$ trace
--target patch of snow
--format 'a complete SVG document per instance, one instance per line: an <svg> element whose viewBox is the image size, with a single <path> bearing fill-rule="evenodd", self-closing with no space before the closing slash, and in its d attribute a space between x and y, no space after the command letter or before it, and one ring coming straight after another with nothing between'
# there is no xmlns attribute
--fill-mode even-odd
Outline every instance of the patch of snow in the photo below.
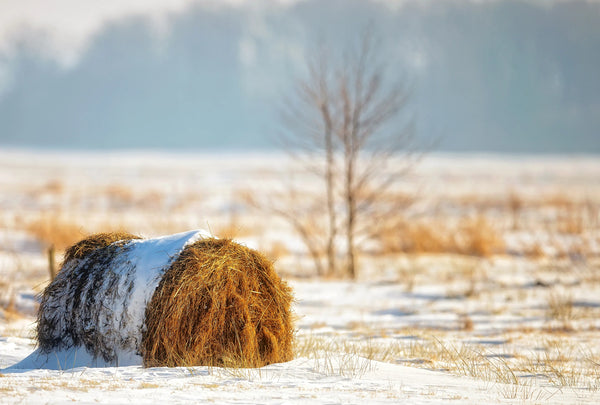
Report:
<svg viewBox="0 0 600 405"><path fill-rule="evenodd" d="M78 346L65 349L54 350L48 353L44 353L41 349L37 349L28 356L16 364L7 368L2 372L9 372L17 370L30 370L37 369L60 370L67 370L80 367L92 367L138 366L142 364L142 357L134 352L128 351L121 351L115 360L107 361L101 357L97 357L92 354L83 346Z"/></svg>

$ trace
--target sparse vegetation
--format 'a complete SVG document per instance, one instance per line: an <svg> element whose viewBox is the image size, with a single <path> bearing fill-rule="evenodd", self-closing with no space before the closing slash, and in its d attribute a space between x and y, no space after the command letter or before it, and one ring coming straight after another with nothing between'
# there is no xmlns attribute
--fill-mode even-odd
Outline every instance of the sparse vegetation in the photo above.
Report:
<svg viewBox="0 0 600 405"><path fill-rule="evenodd" d="M553 320L557 320L559 323L559 327L563 330L568 331L572 330L571 323L574 315L573 300L572 296L569 292L551 291L548 296L548 317Z"/></svg>
<svg viewBox="0 0 600 405"><path fill-rule="evenodd" d="M351 339L340 336L303 335L298 338L296 356L317 359L326 359L342 353L348 356L356 356L375 361L406 364L428 369L443 370L496 383L518 386L523 388L510 388L509 391L521 393L543 391L544 383L555 389L571 388L588 389L596 391L600 389L600 372L595 368L598 364L584 347L576 348L554 338L549 334L542 338L537 353L532 358L517 351L511 352L505 347L500 347L494 350L483 345L467 344L439 339L426 333L422 333L406 342L389 339ZM346 368L344 372L360 374L364 365L354 359L344 364ZM331 367L324 369L324 374L335 374L339 371ZM532 381L533 376L539 381Z"/></svg>
<svg viewBox="0 0 600 405"><path fill-rule="evenodd" d="M47 213L27 224L26 228L34 237L48 246L53 246L58 250L63 250L81 239L85 234L82 226L67 220L59 214Z"/></svg>
<svg viewBox="0 0 600 405"><path fill-rule="evenodd" d="M358 383L375 375L382 362L440 371L436 375L470 376L496 392L499 399L555 402L571 393L587 403L600 396L600 348L597 343L600 281L600 187L588 179L598 177L576 173L577 181L551 180L552 171L540 186L534 176L525 186L502 180L489 187L490 172L502 179L503 170L484 172L479 180L467 160L464 167L430 171L425 179L416 173L403 178L398 188L375 194L376 204L398 207L403 217L389 216L375 223L367 238L362 239L357 259L362 268L355 283L339 280L339 273L318 278L311 268L310 250L293 233L290 223L266 211L249 210L243 199L270 195L279 181L274 174L291 164L283 159L243 167L248 176L228 174L225 182L216 173L210 184L226 184L226 192L205 193L201 177L184 177L178 187L159 186L172 184L172 174L152 182L125 171L124 178L138 179L128 185L114 178L88 191L68 180L53 182L57 175L40 173L36 185L29 188L27 204L0 212L0 274L10 276L0 280L0 334L26 339L36 307L30 296L44 289L47 272L45 256L32 241L60 245L93 231L129 228L137 235L152 236L208 227L216 236L233 236L276 259L276 269L304 291L295 307L299 320L296 346L293 353L298 369L292 372L280 365L257 370L239 368L243 363L232 359L221 364L228 367L190 368L180 370L182 387L220 394L224 384L259 387L297 372L322 380L348 379ZM78 393L120 390L150 391L149 396L165 387L155 380L96 377L90 370L79 376L62 370L58 377L26 382L32 389ZM327 221L308 208L301 216L310 235L326 236ZM15 386L13 374L0 378L0 390L15 398L22 398L24 391ZM406 399L409 394L397 388L379 391L380 398ZM298 182L306 182L308 189L318 192L315 181L296 172ZM18 190L19 184L1 190L7 202L21 196L5 190ZM292 204L311 197L299 192L286 202ZM321 262L326 263L326 248L315 251ZM423 395L440 395L435 387L423 391ZM343 249L345 239L339 234L336 242ZM248 177L264 179L249 186ZM237 159L230 167L240 170ZM307 291L318 287L319 294ZM375 393L363 392L366 399ZM502 164L492 159L491 166Z"/></svg>
<svg viewBox="0 0 600 405"><path fill-rule="evenodd" d="M474 218L462 218L455 225L439 220L409 220L403 219L388 224L384 224L381 230L376 235L380 242L383 255L401 252L406 253L452 253L485 257L504 252L504 243L498 230L484 217L480 215Z"/></svg>

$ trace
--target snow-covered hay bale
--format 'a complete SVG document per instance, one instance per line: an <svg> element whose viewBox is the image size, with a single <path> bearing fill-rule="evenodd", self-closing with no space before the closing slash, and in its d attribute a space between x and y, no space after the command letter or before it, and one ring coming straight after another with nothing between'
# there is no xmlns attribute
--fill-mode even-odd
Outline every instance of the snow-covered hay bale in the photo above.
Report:
<svg viewBox="0 0 600 405"><path fill-rule="evenodd" d="M58 349L62 350L82 346L88 348L92 355L102 358L106 361L116 360L113 330L112 317L124 314L113 314L114 311L124 310L123 302L117 302L121 298L125 299L124 284L133 274L123 271L122 260L132 240L140 239L138 236L122 232L94 234L82 240L66 250L62 267L57 276L43 292L37 318L37 342L43 353Z"/></svg>
<svg viewBox="0 0 600 405"><path fill-rule="evenodd" d="M229 240L212 238L198 241L187 247L164 275L146 311L146 329L143 336L143 357L145 366L197 365L258 367L272 363L292 360L292 346L293 330L290 308L292 297L291 290L276 274L271 263L258 252Z"/></svg>
<svg viewBox="0 0 600 405"><path fill-rule="evenodd" d="M43 368L57 362L53 367L65 368L86 365L122 365L143 364L147 366L234 365L251 367L290 360L293 328L290 312L291 290L276 274L270 262L259 253L232 241L213 238L203 232L193 231L154 239L142 239L127 233L92 235L68 249L61 270L42 294L38 315L37 336L39 348L28 361Z"/></svg>

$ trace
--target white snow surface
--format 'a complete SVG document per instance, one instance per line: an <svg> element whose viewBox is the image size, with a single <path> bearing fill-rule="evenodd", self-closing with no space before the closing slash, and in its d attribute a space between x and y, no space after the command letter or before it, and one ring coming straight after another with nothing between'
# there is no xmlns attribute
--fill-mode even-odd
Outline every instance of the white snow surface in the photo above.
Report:
<svg viewBox="0 0 600 405"><path fill-rule="evenodd" d="M348 359L336 356L328 359L315 359L299 358L287 363L270 365L259 369L231 370L219 368L198 367L190 368L158 368L144 369L140 367L98 368L77 368L59 373L46 370L33 370L7 374L5 379L12 379L16 387L27 386L33 378L38 381L48 380L55 386L52 392L36 390L23 397L20 388L14 398L0 398L0 403L16 403L35 404L41 403L64 404L74 401L87 404L98 403L175 404L198 403L247 404L387 404L407 403L416 404L433 404L446 401L470 404L493 403L507 403L496 399L503 386L493 386L474 379L449 375L439 372L371 361L358 357L351 359L364 369L360 374L344 375L343 370Z"/></svg>
<svg viewBox="0 0 600 405"><path fill-rule="evenodd" d="M231 369L215 367L166 367L146 368L121 361L118 367L101 367L101 361L94 361L84 352L72 350L68 353L57 353L63 369L27 367L23 361L19 367L2 368L27 355L33 343L29 338L0 337L0 404L123 403L150 404L162 402L172 404L197 403L250 404L395 404L399 403L420 404L454 403L467 404L543 403L547 404L595 404L600 402L600 391L574 387L555 387L534 376L529 383L516 385L457 375L442 369L424 369L415 367L415 359L400 354L390 363L370 360L357 354L317 350L286 363L274 364L257 369ZM365 322L374 330L403 328L408 317L402 310L411 304L418 319L440 310L441 301L431 289L419 289L409 294L399 284L307 281L291 281L297 296L295 311L300 318L298 325L300 337L310 335L334 342L341 338L364 342L370 339L373 345L394 343L408 346L419 339L407 331L394 336L365 338L344 324L350 322ZM490 340L488 354L501 355L510 344L497 345L487 333L471 337L476 340ZM465 304L459 300L448 300L458 307ZM438 323L449 323L443 319L437 319ZM413 319L417 323L427 320Z"/></svg>
<svg viewBox="0 0 600 405"><path fill-rule="evenodd" d="M103 301L97 311L106 314L101 318L105 321L98 324L96 333L106 340L112 343L116 356L115 360L108 361L91 353L82 345L56 349L48 353L38 349L20 362L11 367L11 369L42 369L63 370L78 367L100 367L142 365L143 361L139 352L145 320L145 309L160 281L163 274L186 246L210 235L201 229L150 239L141 239L128 242L128 247L110 269L121 278L116 288L124 294L114 294L116 298ZM130 292L125 293L129 284L133 273L133 287ZM107 287L101 285L100 289Z"/></svg>

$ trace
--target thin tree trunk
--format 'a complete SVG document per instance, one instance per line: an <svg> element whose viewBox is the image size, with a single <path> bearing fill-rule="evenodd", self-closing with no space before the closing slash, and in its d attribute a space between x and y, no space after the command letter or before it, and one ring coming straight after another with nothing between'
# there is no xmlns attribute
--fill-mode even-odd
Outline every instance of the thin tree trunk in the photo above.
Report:
<svg viewBox="0 0 600 405"><path fill-rule="evenodd" d="M346 229L347 251L347 273L352 279L356 279L355 250L355 246L354 235L355 227L356 205L355 196L353 188L354 177L355 153L350 149L347 157L346 176L346 184L345 186L347 218Z"/></svg>
<svg viewBox="0 0 600 405"><path fill-rule="evenodd" d="M334 273L336 266L335 240L337 232L334 190L334 163L333 144L331 122L328 111L325 106L322 109L323 117L325 121L326 131L325 130L326 142L326 190L328 223L327 252L327 271L328 275L332 275Z"/></svg>
<svg viewBox="0 0 600 405"><path fill-rule="evenodd" d="M354 280L356 276L355 255L354 239L356 208L356 197L354 187L354 179L356 152L352 121L350 112L353 107L347 92L343 92L346 96L345 105L345 121L343 138L344 140L344 157L345 161L344 186L346 225L347 260L346 267L347 274Z"/></svg>

